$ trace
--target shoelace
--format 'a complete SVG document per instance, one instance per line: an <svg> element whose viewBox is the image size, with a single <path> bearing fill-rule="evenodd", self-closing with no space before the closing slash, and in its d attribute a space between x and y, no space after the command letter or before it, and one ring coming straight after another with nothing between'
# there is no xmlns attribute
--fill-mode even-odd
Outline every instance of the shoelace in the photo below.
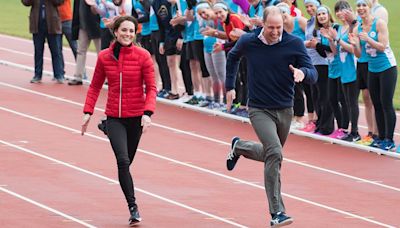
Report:
<svg viewBox="0 0 400 228"><path fill-rule="evenodd" d="M228 158L226 159L232 160L235 156L233 152L231 152L228 154Z"/></svg>

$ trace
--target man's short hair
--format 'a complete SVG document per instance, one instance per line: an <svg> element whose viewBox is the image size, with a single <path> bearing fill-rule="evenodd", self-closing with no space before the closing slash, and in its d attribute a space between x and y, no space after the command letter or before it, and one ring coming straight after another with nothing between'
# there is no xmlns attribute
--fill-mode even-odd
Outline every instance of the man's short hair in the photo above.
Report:
<svg viewBox="0 0 400 228"><path fill-rule="evenodd" d="M265 23L268 17L268 16L277 15L277 14L282 16L283 18L283 16L280 9L278 7L274 6L268 6L270 7L266 7L263 12L263 23Z"/></svg>

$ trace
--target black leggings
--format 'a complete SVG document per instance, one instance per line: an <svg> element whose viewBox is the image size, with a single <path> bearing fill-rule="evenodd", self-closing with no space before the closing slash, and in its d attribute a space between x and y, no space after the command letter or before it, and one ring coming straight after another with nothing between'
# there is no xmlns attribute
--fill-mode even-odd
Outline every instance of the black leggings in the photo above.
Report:
<svg viewBox="0 0 400 228"><path fill-rule="evenodd" d="M327 135L332 133L334 129L333 116L332 109L329 103L328 88L328 65L314 65L318 73L318 79L317 83L313 85L313 97L314 105L318 118L316 124L316 131L324 135Z"/></svg>
<svg viewBox="0 0 400 228"><path fill-rule="evenodd" d="M294 112L294 116L299 117L300 117L304 116L305 108L304 97L304 93L306 96L306 101L307 111L308 113L312 113L314 112L314 108L311 90L311 85L304 83L295 83L294 92L295 90L294 99L294 107L293 105Z"/></svg>
<svg viewBox="0 0 400 228"><path fill-rule="evenodd" d="M109 139L117 161L119 182L128 204L129 208L133 207L137 208L135 196L134 191L134 186L132 178L130 172L129 167L133 160L142 134L141 117L123 118L119 118L107 117L107 135Z"/></svg>
<svg viewBox="0 0 400 228"><path fill-rule="evenodd" d="M335 118L337 123L338 129L347 129L349 124L349 114L343 91L342 85L340 81L340 77L335 79L329 78L328 81L329 89L328 87L329 95L329 102L333 111L334 117Z"/></svg>
<svg viewBox="0 0 400 228"><path fill-rule="evenodd" d="M158 65L159 70L162 83L162 88L168 91L172 90L171 89L171 80L168 66L167 62L166 55L161 55L159 51L160 35L160 31L153 31L151 35L151 43L154 55L155 55L156 61Z"/></svg>
<svg viewBox="0 0 400 228"><path fill-rule="evenodd" d="M360 91L357 81L356 81L348 83L342 84L343 88L343 92L347 106L348 111L348 115L350 119L351 125L351 133L358 133L358 128L359 108L358 99Z"/></svg>
<svg viewBox="0 0 400 228"><path fill-rule="evenodd" d="M190 61L187 57L187 52L185 51L186 49L187 43L183 43L181 55L180 66L180 71L181 69L184 84L186 93L189 95L193 95L193 86L192 82L190 65Z"/></svg>
<svg viewBox="0 0 400 228"><path fill-rule="evenodd" d="M374 105L375 113L379 135L379 139L388 139L393 140L394 131L396 122L396 114L393 105L393 99L396 85L397 77L397 68L396 66L386 70L382 72L376 73L368 72L368 87L373 105Z"/></svg>

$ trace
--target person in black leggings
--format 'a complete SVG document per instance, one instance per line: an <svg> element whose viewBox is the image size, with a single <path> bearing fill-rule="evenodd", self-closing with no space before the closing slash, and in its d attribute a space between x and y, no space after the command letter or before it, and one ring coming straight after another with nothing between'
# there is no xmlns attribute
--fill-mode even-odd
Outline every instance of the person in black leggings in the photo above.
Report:
<svg viewBox="0 0 400 228"><path fill-rule="evenodd" d="M116 38L116 42L99 54L92 82L88 91L83 112L85 113L82 128L82 136L85 132L104 81L108 79L108 95L106 109L105 113L107 117L105 132L109 139L117 161L119 182L125 196L130 212L129 224L132 225L141 221L136 202L132 177L129 168L133 161L142 134L151 124L151 116L155 109L157 91L156 87L153 62L150 53L146 50L136 46L133 42L137 25L136 19L130 16L120 16L114 23L114 34Z"/></svg>

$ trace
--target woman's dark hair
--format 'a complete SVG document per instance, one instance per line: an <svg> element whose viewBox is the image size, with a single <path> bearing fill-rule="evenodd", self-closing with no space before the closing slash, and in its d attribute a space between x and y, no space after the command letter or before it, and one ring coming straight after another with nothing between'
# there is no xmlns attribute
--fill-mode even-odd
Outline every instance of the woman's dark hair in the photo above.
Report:
<svg viewBox="0 0 400 228"><path fill-rule="evenodd" d="M297 0L294 0L292 4L297 8L298 7L297 2Z"/></svg>
<svg viewBox="0 0 400 228"><path fill-rule="evenodd" d="M135 26L135 31L137 30L138 24L137 20L134 17L130 16L122 16L118 17L114 22L113 25L113 30L114 32L117 31L120 26L124 21L128 21L132 22Z"/></svg>
<svg viewBox="0 0 400 228"><path fill-rule="evenodd" d="M342 10L347 9L351 10L351 7L349 3L347 2L349 1L344 0L341 0L337 1L334 7L334 11L337 12L341 11Z"/></svg>
<svg viewBox="0 0 400 228"><path fill-rule="evenodd" d="M332 15L330 8L324 5L319 6L322 7L323 7L327 9L328 11L328 16L330 25L331 25L335 22ZM319 23L318 19L316 18L315 23L315 29L318 30L323 27L323 25ZM317 18L318 13L317 12L316 16Z"/></svg>

